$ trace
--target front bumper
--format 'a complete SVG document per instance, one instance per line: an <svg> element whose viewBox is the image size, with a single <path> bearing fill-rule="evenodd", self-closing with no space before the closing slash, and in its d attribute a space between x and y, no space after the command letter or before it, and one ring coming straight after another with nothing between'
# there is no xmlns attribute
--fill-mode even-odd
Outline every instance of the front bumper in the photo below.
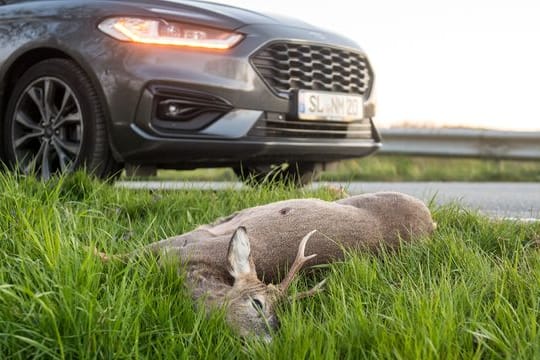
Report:
<svg viewBox="0 0 540 360"><path fill-rule="evenodd" d="M363 157L371 154L379 149L381 142L369 141L362 142L346 140L338 141L318 139L315 141L295 139L288 140L275 138L264 139L247 137L239 139L198 139L180 138L174 139L152 136L133 125L129 132L124 132L124 139L132 144L130 150L124 153L124 158L127 163L146 165L156 165L161 168L190 169L201 167L216 167L237 165L241 162L245 164L265 164L284 161L329 162L350 158Z"/></svg>
<svg viewBox="0 0 540 360"><path fill-rule="evenodd" d="M120 43L112 39L102 37L101 45L104 50L91 64L103 90L110 116L110 140L117 160L128 163L171 168L187 168L234 165L240 163L265 163L277 161L303 161L326 162L369 155L380 147L380 139L370 117L354 125L366 135L354 138L335 129L328 132L323 126L317 135L317 128L305 128L300 125L292 131L288 126L281 132L270 132L266 122L283 123L291 120L291 102L289 98L276 94L261 77L251 63L251 56L265 45L277 41L299 41L309 43L330 43L335 46L361 52L354 43L336 35L319 33L298 28L283 28L277 29L273 26L255 25L238 30L246 34L245 40L237 47L226 53ZM196 122L164 125L163 119L157 119L157 100L167 96L173 99L183 99L186 93L208 99L218 99L224 110L213 118L198 118ZM366 95L365 102L369 108L372 102L371 93Z"/></svg>

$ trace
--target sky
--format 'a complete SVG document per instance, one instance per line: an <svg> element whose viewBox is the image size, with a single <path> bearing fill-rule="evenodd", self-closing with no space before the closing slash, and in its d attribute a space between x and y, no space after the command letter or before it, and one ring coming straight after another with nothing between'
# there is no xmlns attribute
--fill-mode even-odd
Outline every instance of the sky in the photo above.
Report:
<svg viewBox="0 0 540 360"><path fill-rule="evenodd" d="M377 113L376 122L382 127L404 124L423 126L460 126L510 130L540 130L540 1L536 0L406 0L334 0L327 2L315 0L214 0L218 2L266 12L294 16L314 25L340 33L354 40L367 52L376 74Z"/></svg>

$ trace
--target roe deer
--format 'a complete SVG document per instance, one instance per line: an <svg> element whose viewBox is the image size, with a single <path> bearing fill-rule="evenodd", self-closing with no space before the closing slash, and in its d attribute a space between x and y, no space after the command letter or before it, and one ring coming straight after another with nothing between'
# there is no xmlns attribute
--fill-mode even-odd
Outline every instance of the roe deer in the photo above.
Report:
<svg viewBox="0 0 540 360"><path fill-rule="evenodd" d="M287 200L242 210L209 225L205 225L185 234L152 244L142 249L154 253L169 261L176 261L187 270L186 282L195 299L202 299L208 309L217 306L225 306L227 322L242 336L253 334L269 340L271 332L278 324L274 310L276 302L286 297L288 287L304 264L314 265L343 259L345 250L360 250L376 252L382 247L396 248L402 241L407 242L431 234L435 228L429 209L420 201L408 195L388 192L355 196L334 202L328 202L316 199L303 199ZM311 290L297 295L301 298L312 295L321 289L324 281ZM282 274L290 264L290 270L279 285L266 284L281 280L278 274ZM110 259L106 254L99 254L105 260ZM311 255L305 256L306 247Z"/></svg>

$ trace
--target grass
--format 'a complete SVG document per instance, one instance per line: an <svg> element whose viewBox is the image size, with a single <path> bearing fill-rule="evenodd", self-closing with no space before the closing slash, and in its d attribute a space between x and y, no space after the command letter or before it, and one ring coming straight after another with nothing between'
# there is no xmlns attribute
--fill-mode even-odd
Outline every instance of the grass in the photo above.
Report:
<svg viewBox="0 0 540 360"><path fill-rule="evenodd" d="M524 181L536 182L540 180L540 161L522 161L446 158L437 158L406 156L393 156L378 155L362 159L345 161L338 165L337 169L328 172L323 175L324 180L355 181L477 181L481 182L488 181Z"/></svg>
<svg viewBox="0 0 540 360"><path fill-rule="evenodd" d="M540 181L540 161L530 161L490 160L447 158L430 158L426 157L377 155L355 160L342 161L335 169L327 171L322 175L322 180L329 181L471 181L504 181L535 182ZM211 181L235 181L236 177L230 168L202 170L192 171L160 171L158 175L161 180L185 180L192 181L196 180Z"/></svg>
<svg viewBox="0 0 540 360"><path fill-rule="evenodd" d="M315 192L282 188L250 189L241 192L196 190L167 192L137 191L115 188L79 175L43 183L2 173L0 180L0 358L5 359L103 359L152 359L231 358L282 359L311 358L471 359L540 358L540 225L492 221L454 206L432 209L439 227L432 239L403 247L399 252L377 255L352 253L347 261L326 266L313 278L302 277L295 286L302 290L323 277L328 277L327 290L317 297L283 305L280 311L281 329L270 344L240 340L225 326L223 314L218 312L208 317L195 307L183 285L183 279L174 268L160 268L148 258L126 264L101 264L89 249L95 246L111 253L125 252L166 237L188 231L201 224L244 207L295 197L319 197L330 200L333 194L322 189Z"/></svg>

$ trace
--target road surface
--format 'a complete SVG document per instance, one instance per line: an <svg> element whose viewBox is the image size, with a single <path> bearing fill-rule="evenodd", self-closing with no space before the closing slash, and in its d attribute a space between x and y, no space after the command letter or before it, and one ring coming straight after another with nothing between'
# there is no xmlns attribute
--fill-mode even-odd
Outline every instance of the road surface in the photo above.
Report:
<svg viewBox="0 0 540 360"><path fill-rule="evenodd" d="M335 186L344 186L350 195L368 192L383 191L397 191L409 194L428 202L432 200L439 204L458 203L467 208L479 211L491 217L518 219L532 221L540 218L540 183L479 183L435 182L416 182L398 183L376 182L338 183L321 183L313 183L314 187L330 185ZM118 187L158 189L188 189L192 188L203 189L236 189L240 190L244 187L241 183L229 182L163 182L159 181L141 182L126 181L117 183Z"/></svg>

